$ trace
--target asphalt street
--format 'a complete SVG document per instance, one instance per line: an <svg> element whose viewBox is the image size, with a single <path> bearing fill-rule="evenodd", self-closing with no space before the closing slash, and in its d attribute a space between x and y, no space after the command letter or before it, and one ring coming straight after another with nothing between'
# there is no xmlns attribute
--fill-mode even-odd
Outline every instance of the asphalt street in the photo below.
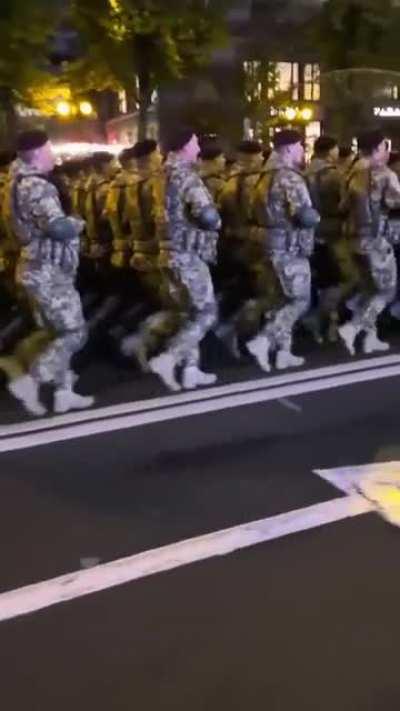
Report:
<svg viewBox="0 0 400 711"><path fill-rule="evenodd" d="M400 531L371 512L246 546L227 555L216 555L162 572L154 571L130 582L48 606L27 615L14 614L0 624L1 697L6 711L63 711L71 708L121 711L179 709L222 711L236 709L343 711L398 710L400 703L398 652L400 574L397 563ZM30 591L27 586L88 568L101 570L107 564L208 534L342 499L344 494L316 474L314 470L400 460L398 413L400 374L385 378L379 372L374 379L304 392L297 395L145 423L126 428L83 435L39 445L18 447L19 432L11 442L6 430L13 422L19 427L25 418L4 391L1 395L2 420L0 464L0 607L17 590ZM164 397L158 383L121 364L110 365L100 358L84 368L82 391L97 390L99 407ZM257 383L258 373L249 363L239 367L227 358L221 371L221 383ZM314 367L344 366L350 362L343 353L322 350L312 359Z"/></svg>

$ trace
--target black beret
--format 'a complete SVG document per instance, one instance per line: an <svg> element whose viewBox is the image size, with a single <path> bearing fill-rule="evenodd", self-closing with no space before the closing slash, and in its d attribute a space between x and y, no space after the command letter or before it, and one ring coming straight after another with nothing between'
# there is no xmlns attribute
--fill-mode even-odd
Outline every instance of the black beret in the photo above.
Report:
<svg viewBox="0 0 400 711"><path fill-rule="evenodd" d="M322 135L315 141L314 146L314 151L316 155L325 155L331 151L334 148L338 146L338 141L334 138L330 136L326 135Z"/></svg>
<svg viewBox="0 0 400 711"><path fill-rule="evenodd" d="M238 145L237 150L239 153L246 154L261 154L263 150L262 144L257 141L248 140L244 140Z"/></svg>
<svg viewBox="0 0 400 711"><path fill-rule="evenodd" d="M99 151L95 153L94 153L92 157L92 162L95 167L103 165L109 163L114 160L114 155L105 151Z"/></svg>
<svg viewBox="0 0 400 711"><path fill-rule="evenodd" d="M294 145L303 141L303 137L298 131L290 129L285 129L275 134L274 139L274 147L278 148L290 145Z"/></svg>
<svg viewBox="0 0 400 711"><path fill-rule="evenodd" d="M385 135L379 130L373 130L371 131L367 131L363 133L358 136L358 149L366 153L372 153L385 139Z"/></svg>
<svg viewBox="0 0 400 711"><path fill-rule="evenodd" d="M200 159L205 161L208 160L214 160L219 157L223 155L223 149L217 145L204 145L200 153Z"/></svg>
<svg viewBox="0 0 400 711"><path fill-rule="evenodd" d="M138 159L146 157L152 153L156 150L158 145L156 141L151 139L145 139L147 140L140 141L135 144L132 150L132 158Z"/></svg>
<svg viewBox="0 0 400 711"><path fill-rule="evenodd" d="M349 145L343 145L339 147L339 157L344 159L348 158L354 154L352 147Z"/></svg>
<svg viewBox="0 0 400 711"><path fill-rule="evenodd" d="M17 148L18 152L22 152L34 150L44 146L49 140L48 134L44 131L40 129L32 129L34 130L27 131L20 133L17 139Z"/></svg>
<svg viewBox="0 0 400 711"><path fill-rule="evenodd" d="M171 133L167 139L165 147L168 152L174 152L182 150L191 140L196 133L194 130L188 127L180 127Z"/></svg>
<svg viewBox="0 0 400 711"><path fill-rule="evenodd" d="M120 162L122 165L130 161L135 158L134 152L134 148L132 147L128 147L130 148L123 149L119 155L118 158Z"/></svg>

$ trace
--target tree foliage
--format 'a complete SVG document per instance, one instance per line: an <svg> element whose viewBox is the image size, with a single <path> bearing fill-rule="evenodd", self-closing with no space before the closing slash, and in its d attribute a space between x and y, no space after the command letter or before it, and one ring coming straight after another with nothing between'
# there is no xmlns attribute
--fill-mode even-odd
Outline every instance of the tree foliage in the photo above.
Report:
<svg viewBox="0 0 400 711"><path fill-rule="evenodd" d="M323 5L313 25L312 30L315 45L324 66L328 70L332 70L367 67L394 70L400 69L400 56L398 52L398 38L400 27L400 9L397 2L392 0L336 0L328 0Z"/></svg>
<svg viewBox="0 0 400 711"><path fill-rule="evenodd" d="M353 137L356 124L367 126L374 122L373 108L377 101L391 98L393 87L400 85L400 56L398 50L398 39L400 31L400 6L393 0L326 0L312 26L311 35L322 65L321 81L324 104L329 116L329 128L345 141Z"/></svg>
<svg viewBox="0 0 400 711"><path fill-rule="evenodd" d="M222 45L227 39L224 21L225 0L215 3L208 3L203 0L143 0L73 0L72 18L84 42L82 58L72 66L70 76L72 83L86 90L101 90L109 88L123 88L134 94L140 113L140 134L145 135L147 110L151 103L151 97L161 84L184 77L206 64L214 48Z"/></svg>
<svg viewBox="0 0 400 711"><path fill-rule="evenodd" d="M0 107L2 115L2 125L7 134L11 137L15 131L16 125L14 108L16 103L24 101L33 86L49 80L48 62L49 41L59 16L59 6L52 0L1 0L0 7Z"/></svg>

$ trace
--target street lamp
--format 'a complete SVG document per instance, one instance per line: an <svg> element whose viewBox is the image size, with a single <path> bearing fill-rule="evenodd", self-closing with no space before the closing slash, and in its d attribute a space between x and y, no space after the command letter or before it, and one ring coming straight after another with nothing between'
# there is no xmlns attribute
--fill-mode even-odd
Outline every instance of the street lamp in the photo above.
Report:
<svg viewBox="0 0 400 711"><path fill-rule="evenodd" d="M56 111L58 115L64 118L68 118L71 115L72 111L72 107L70 102L65 100L61 100L57 102L56 107Z"/></svg>
<svg viewBox="0 0 400 711"><path fill-rule="evenodd" d="M313 110L310 108L306 107L301 110L300 115L303 120L307 122L310 121L313 117Z"/></svg>
<svg viewBox="0 0 400 711"><path fill-rule="evenodd" d="M289 121L293 121L296 119L297 113L296 109L292 107L287 107L285 110L285 118Z"/></svg>
<svg viewBox="0 0 400 711"><path fill-rule="evenodd" d="M84 100L79 103L79 110L82 115L88 117L92 115L93 113L93 107L90 101Z"/></svg>

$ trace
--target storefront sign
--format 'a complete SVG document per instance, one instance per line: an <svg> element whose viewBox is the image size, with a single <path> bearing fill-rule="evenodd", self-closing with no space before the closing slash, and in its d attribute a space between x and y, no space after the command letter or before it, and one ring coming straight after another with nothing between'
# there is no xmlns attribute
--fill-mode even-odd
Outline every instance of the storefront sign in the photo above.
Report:
<svg viewBox="0 0 400 711"><path fill-rule="evenodd" d="M374 107L373 111L375 116L385 118L400 118L400 106L395 107L393 106L387 106L385 107Z"/></svg>

